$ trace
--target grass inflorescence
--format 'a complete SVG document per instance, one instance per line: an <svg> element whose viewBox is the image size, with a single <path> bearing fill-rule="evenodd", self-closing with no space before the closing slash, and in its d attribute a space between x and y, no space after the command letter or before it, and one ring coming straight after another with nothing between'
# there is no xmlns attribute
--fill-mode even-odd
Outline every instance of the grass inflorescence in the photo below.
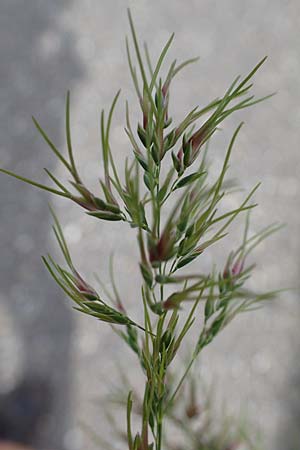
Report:
<svg viewBox="0 0 300 450"><path fill-rule="evenodd" d="M223 164L217 178L212 180L207 160L208 146L219 127L227 118L270 97L256 98L252 95L253 78L264 62L265 57L244 77L236 77L224 94L202 107L196 107L175 125L169 110L169 99L174 78L188 65L195 62L196 58L179 63L175 59L166 72L166 76L162 75L162 67L174 37L170 36L155 65L151 60L147 45L141 50L130 11L128 13L132 44L126 38L126 47L129 67L140 110L140 121L134 128L131 123L129 106L126 102L126 131L133 156L126 162L122 176L118 173L110 143L110 133L113 115L120 93L116 94L107 115L102 110L100 123L104 176L99 181L99 192L93 194L82 181L73 152L70 119L70 93L66 98L65 126L67 147L67 157L58 149L36 119L33 119L36 128L57 158L65 167L71 180L69 185L58 179L49 170L45 169L53 185L45 185L3 169L1 171L20 180L76 203L90 216L97 220L125 222L136 232L140 257L141 293L138 305L143 310L144 324L137 323L127 315L124 299L119 296L113 279L114 295L100 294L82 278L74 266L60 225L54 213L54 232L66 263L66 267L57 264L50 255L42 259L54 279L75 304L75 309L109 324L135 353L145 376L144 396L141 407L141 430L134 432L131 420L134 398L129 391L127 405L127 440L129 450L161 450L164 437L164 419L171 414L173 404L191 368L201 352L239 313L252 310L276 295L276 291L261 293L250 290L246 285L255 266L247 263L249 253L264 239L279 228L276 224L269 226L249 237L249 213L257 206L253 199L259 185L254 186L237 207L224 211L224 197L229 191L227 180L230 159L243 124L238 125L228 145ZM245 231L240 246L229 254L225 266L218 272L215 267L208 273L185 271L213 245L221 245L221 241L228 234L230 225L241 214L245 215ZM186 337L202 311L202 328L196 330L197 336L189 363L175 384L168 386L168 375L174 359Z"/></svg>

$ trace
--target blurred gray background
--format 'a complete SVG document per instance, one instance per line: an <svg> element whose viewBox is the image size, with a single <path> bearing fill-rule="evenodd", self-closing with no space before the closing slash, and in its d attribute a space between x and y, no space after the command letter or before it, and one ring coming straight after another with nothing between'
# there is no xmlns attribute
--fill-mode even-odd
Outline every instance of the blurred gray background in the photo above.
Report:
<svg viewBox="0 0 300 450"><path fill-rule="evenodd" d="M33 127L30 115L36 116L60 149L66 150L64 131L64 106L66 90L70 89L72 96L72 130L76 156L83 178L91 188L98 189L97 178L104 173L100 154L99 117L102 108L108 108L116 91L122 86L122 93L113 124L112 145L118 167L122 166L129 148L124 131L124 101L128 98L135 114L136 103L126 61L124 37L129 32L125 7L131 6L139 35L149 43L151 54L156 56L172 31L177 34L170 55L180 60L200 55L200 62L186 70L173 85L171 108L174 117L178 119L198 104L202 105L221 95L238 73L246 74L265 54L270 57L255 78L255 92L261 96L277 90L277 95L269 101L230 119L212 145L211 158L218 166L233 128L242 120L247 121L236 147L230 173L239 178L244 188L249 188L260 180L264 183L256 197L260 204L253 215L255 231L271 222L286 222L288 226L261 246L256 255L258 266L253 286L260 289L288 286L299 287L299 201L300 47L299 37L300 3L296 0L255 0L244 2L237 0L167 1L25 0L0 0L0 167L46 182L42 168L47 167L64 180L66 175ZM131 382L139 381L132 355L126 368L127 350L108 327L75 313L43 268L40 255L50 252L55 256L58 252L52 236L48 205L50 200L60 217L75 261L80 271L90 279L95 271L109 284L107 255L114 248L118 282L126 303L134 315L137 310L139 277L134 248L134 232L118 225L104 224L86 217L79 208L2 175L0 179L0 255L0 399L2 412L4 402L24 380L39 388L44 403L42 424L35 435L30 429L30 416L25 437L40 448L74 450L94 447L80 427L80 421L88 423L96 430L106 432L105 415L100 400L106 391L105 376L113 383L119 383L117 362L124 366ZM265 450L300 450L300 312L298 294L292 290L260 311L239 318L220 335L202 357L200 365L203 377L209 382L216 380L220 396L237 417L245 416L252 428L261 432ZM238 240L234 233L228 241L229 247ZM213 263L208 257L203 264L208 267Z"/></svg>

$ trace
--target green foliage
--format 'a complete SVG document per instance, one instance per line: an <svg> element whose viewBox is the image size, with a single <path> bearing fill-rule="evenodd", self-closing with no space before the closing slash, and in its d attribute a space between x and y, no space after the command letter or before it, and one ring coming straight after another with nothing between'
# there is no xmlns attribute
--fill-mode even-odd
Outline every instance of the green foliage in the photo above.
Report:
<svg viewBox="0 0 300 450"><path fill-rule="evenodd" d="M101 191L93 194L81 180L73 153L70 120L70 93L67 94L65 119L68 156L64 157L37 121L33 119L38 131L72 178L68 187L45 168L55 187L44 185L2 169L4 173L77 203L89 215L100 220L125 222L137 231L142 286L140 306L145 314L143 327L128 317L114 281L112 267L113 295L103 291L113 305L103 299L80 275L74 267L62 230L54 214L54 232L68 268L60 267L49 255L43 260L50 273L63 290L75 303L75 309L110 324L137 356L145 377L141 430L136 433L132 431L131 416L134 400L129 393L127 405L127 433L129 450L162 450L163 424L190 369L200 353L238 313L252 310L276 295L276 291L261 293L251 291L245 286L255 266L247 266L247 256L262 240L278 229L277 225L267 227L253 236L248 236L249 212L257 206L252 199L259 185L255 186L237 208L218 213L225 195L230 193L226 179L230 159L243 123L237 127L229 144L221 170L216 180L212 180L207 162L208 144L218 127L228 117L269 97L255 99L252 93L252 79L264 62L264 57L245 78L237 77L221 97L213 100L205 107L194 109L175 126L169 111L170 90L175 76L196 59L190 59L178 65L175 59L163 77L162 66L173 39L172 34L154 66L146 45L144 58L140 48L130 12L128 12L133 47L137 63L136 68L128 39L126 45L129 67L141 112L141 121L134 131L131 125L129 107L126 103L126 132L133 152L131 160L126 162L123 177L118 174L110 144L110 132L113 114L121 91L114 98L106 120L103 110L100 122L104 178L99 180ZM225 268L213 269L210 273L178 274L181 269L190 265L213 245L217 245L228 234L230 226L237 216L246 212L246 225L242 244L228 256ZM200 314L200 302L204 304L201 328L198 332L191 360L174 390L167 385L170 366L189 331ZM165 284L175 287L171 295L165 296ZM167 201L172 205L171 213L165 215ZM179 318L188 305L189 309L182 322ZM213 445L199 448L220 448Z"/></svg>

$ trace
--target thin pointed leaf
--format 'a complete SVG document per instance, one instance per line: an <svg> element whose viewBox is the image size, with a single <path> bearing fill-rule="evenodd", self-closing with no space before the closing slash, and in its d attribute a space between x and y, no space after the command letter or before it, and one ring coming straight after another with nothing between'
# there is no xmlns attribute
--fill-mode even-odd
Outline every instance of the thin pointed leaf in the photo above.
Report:
<svg viewBox="0 0 300 450"><path fill-rule="evenodd" d="M237 210L224 225L216 234L215 237L218 236L223 233L223 232L230 224L240 212L241 211ZM261 183L257 183L254 187L241 205L240 209L243 208L254 194L259 187Z"/></svg>
<svg viewBox="0 0 300 450"><path fill-rule="evenodd" d="M67 194L71 197L71 194L64 186L48 169L44 168L44 169L47 174L58 187Z"/></svg>
<svg viewBox="0 0 300 450"><path fill-rule="evenodd" d="M210 226L211 226L220 221L238 212L246 211L254 208L258 205L257 204L253 204L253 205L246 206L241 208L241 207L235 209L216 218L210 222Z"/></svg>
<svg viewBox="0 0 300 450"><path fill-rule="evenodd" d="M133 67L131 58L128 40L127 36L126 39L126 47L128 63L131 75L134 85L137 95L141 103L142 99L141 93L140 91L138 82L135 68Z"/></svg>
<svg viewBox="0 0 300 450"><path fill-rule="evenodd" d="M249 81L262 65L265 61L266 61L267 57L266 55L254 68L245 78L238 86L235 91L235 92L239 92L242 87Z"/></svg>
<svg viewBox="0 0 300 450"><path fill-rule="evenodd" d="M150 91L151 93L156 82L157 77L164 59L167 52L174 38L174 33L172 33L172 34L164 47L160 55L156 66L153 74L149 89Z"/></svg>
<svg viewBox="0 0 300 450"><path fill-rule="evenodd" d="M34 181L21 176L14 173L5 169L0 168L0 172L4 173L17 179L31 185L55 194L61 196L68 198L70 198L70 195L65 192L62 192L52 188L36 182Z"/></svg>
<svg viewBox="0 0 300 450"><path fill-rule="evenodd" d="M104 211L101 210L97 211L90 211L85 213L91 216L104 220L111 221L117 221L124 220L123 216L122 216L119 214L112 213L108 211Z"/></svg>
<svg viewBox="0 0 300 450"><path fill-rule="evenodd" d="M149 72L151 76L151 79L153 79L154 72L153 69L150 56L149 50L146 41L144 44L144 48L146 60L148 67Z"/></svg>
<svg viewBox="0 0 300 450"><path fill-rule="evenodd" d="M34 117L32 117L32 119L37 129L44 139L49 146L55 154L65 166L72 175L72 168L70 165L62 155L51 140L50 139L46 133L42 128Z"/></svg>
<svg viewBox="0 0 300 450"><path fill-rule="evenodd" d="M136 34L131 14L129 7L127 10L130 27L134 45L137 58L142 78L144 88L147 94L148 100L151 103L154 113L156 113L156 110L154 102L149 88L147 79L142 59Z"/></svg>
<svg viewBox="0 0 300 450"><path fill-rule="evenodd" d="M70 162L72 169L72 173L74 177L74 179L78 182L80 182L80 178L78 174L74 160L73 153L71 137L70 124L70 91L67 92L66 103L66 133L67 145Z"/></svg>
<svg viewBox="0 0 300 450"><path fill-rule="evenodd" d="M193 173L182 178L178 181L174 187L174 190L184 187L192 183L197 180L208 172L204 172L206 171L198 173L198 172Z"/></svg>
<svg viewBox="0 0 300 450"><path fill-rule="evenodd" d="M172 78L176 76L180 71L188 65L199 61L200 57L195 57L190 59L189 59L183 62L176 67L172 74Z"/></svg>

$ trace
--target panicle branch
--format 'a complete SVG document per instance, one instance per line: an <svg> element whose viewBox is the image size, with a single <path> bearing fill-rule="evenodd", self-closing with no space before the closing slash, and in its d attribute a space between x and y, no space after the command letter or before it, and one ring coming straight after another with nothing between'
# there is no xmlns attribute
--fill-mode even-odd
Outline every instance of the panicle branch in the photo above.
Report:
<svg viewBox="0 0 300 450"><path fill-rule="evenodd" d="M201 107L197 106L177 124L173 124L169 103L174 77L198 58L192 58L178 64L175 59L164 73L164 61L174 39L173 33L163 48L156 62L152 61L147 45L141 50L131 13L128 12L133 51L127 37L126 48L129 68L140 109L140 121L134 129L131 124L129 107L126 101L126 131L133 156L125 162L123 176L118 173L110 143L110 130L120 91L115 95L107 116L101 111L100 126L104 179L100 179L99 193L92 193L83 182L75 161L71 136L70 93L67 94L65 120L67 156L63 155L37 121L33 119L36 128L71 177L71 189L53 175L49 170L45 170L55 188L13 173L5 168L1 171L22 181L72 201L82 207L88 215L104 221L124 221L136 230L140 259L139 264L142 280L140 305L143 310L144 323L141 327L126 314L126 303L118 292L111 262L112 295L103 287L104 292L113 303L111 307L75 269L60 225L54 213L54 232L68 269L56 263L49 254L43 260L48 270L60 287L75 304L75 309L110 324L137 356L146 380L142 410L141 431L133 433L131 418L134 400L130 392L127 403L127 440L129 450L161 450L162 446L164 416L169 413L180 389L198 355L238 313L250 311L276 295L278 291L262 293L252 291L245 287L255 265L248 263L249 255L261 241L279 229L278 225L272 225L249 237L249 213L257 206L253 199L259 183L247 194L238 207L219 213L224 197L230 194L232 185L227 177L231 156L243 123L236 128L229 143L220 172L216 180L212 181L207 156L212 138L219 126L231 115L267 99L270 95L256 99L252 93L252 79L265 61L265 57L244 77L237 77L224 94ZM194 272L179 274L180 269L190 265L213 245L217 245L228 234L231 223L242 213L246 213L246 227L241 245L229 254L224 268L213 268L209 274L200 273L197 268ZM194 325L197 337L190 362L173 391L168 384L170 366L189 331ZM189 418L198 412L194 403L187 411ZM189 308L187 315L181 315L187 304ZM203 309L197 307L202 303Z"/></svg>

